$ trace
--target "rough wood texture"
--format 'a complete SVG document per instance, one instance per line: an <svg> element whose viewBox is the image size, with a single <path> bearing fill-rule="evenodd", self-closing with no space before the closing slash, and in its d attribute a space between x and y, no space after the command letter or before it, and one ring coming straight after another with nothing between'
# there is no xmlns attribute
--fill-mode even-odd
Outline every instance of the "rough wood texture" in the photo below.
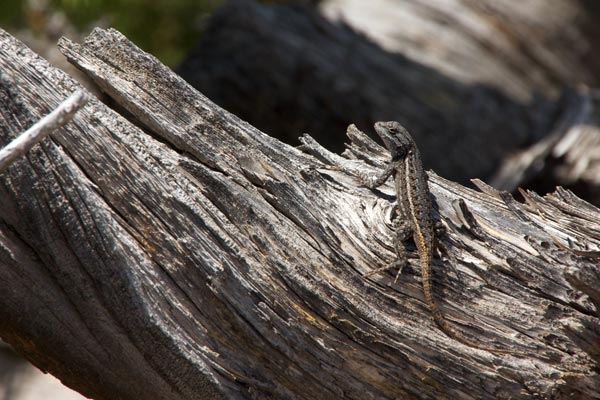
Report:
<svg viewBox="0 0 600 400"><path fill-rule="evenodd" d="M588 251L600 247L600 211L562 190L542 198L529 193L527 206L478 182L484 192L475 192L430 173L430 185L448 232L441 241L446 253L434 261L434 292L453 328L481 344L507 346L530 353L528 357L500 356L469 348L445 336L435 325L423 300L416 261L393 285L393 272L367 280L361 275L394 259L390 221L393 197L391 183L376 192L359 187L353 172L381 169L388 155L357 129L349 127L351 143L344 157L329 153L306 135L301 150L282 144L221 109L114 30L95 30L82 46L63 39L59 47L114 100L128 119L94 99L65 127L10 166L0 178L0 336L37 365L89 397L100 399L212 399L221 396L232 399L433 398L487 399L508 398L591 398L600 396L598 336L600 332L597 260L557 246L552 238ZM3 32L0 37L0 143L6 143L79 86Z"/></svg>
<svg viewBox="0 0 600 400"><path fill-rule="evenodd" d="M87 101L87 97L83 91L78 91L73 94L54 110L16 138L16 139L0 149L0 173L16 159L25 155L34 145L38 143L58 128L70 122L73 116Z"/></svg>

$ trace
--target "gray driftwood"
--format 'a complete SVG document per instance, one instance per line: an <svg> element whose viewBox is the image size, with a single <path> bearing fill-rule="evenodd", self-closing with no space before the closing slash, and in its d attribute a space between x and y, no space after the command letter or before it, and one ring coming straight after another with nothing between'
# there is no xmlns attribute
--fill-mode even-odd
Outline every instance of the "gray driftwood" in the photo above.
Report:
<svg viewBox="0 0 600 400"><path fill-rule="evenodd" d="M62 39L60 50L116 102L113 110L93 97L71 123L37 145L0 175L0 336L39 367L89 397L100 399L332 399L455 398L466 399L531 398L580 399L600 396L598 337L600 333L597 249L600 245L600 212L562 189L541 198L529 192L524 205L478 181L479 193L430 173L430 185L447 232L440 240L444 250L434 263L434 289L442 309L456 331L481 344L521 350L528 356L497 355L467 347L445 336L435 325L424 302L415 258L395 285L393 271L365 280L362 275L393 260L391 216L393 199L391 183L376 192L357 186L356 171L378 171L386 162L387 153L355 127L347 129L351 144L343 156L328 152L307 135L300 150L281 143L220 108L114 30L95 30L82 45ZM0 144L7 143L80 86L4 32L0 36Z"/></svg>

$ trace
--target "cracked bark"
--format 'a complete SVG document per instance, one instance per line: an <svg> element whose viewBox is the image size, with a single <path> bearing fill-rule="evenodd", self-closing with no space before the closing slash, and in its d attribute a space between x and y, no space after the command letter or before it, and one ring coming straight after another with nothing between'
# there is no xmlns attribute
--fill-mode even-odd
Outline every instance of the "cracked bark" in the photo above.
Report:
<svg viewBox="0 0 600 400"><path fill-rule="evenodd" d="M391 182L376 192L359 187L354 172L380 170L388 155L354 126L347 130L351 143L342 157L327 151L306 135L301 148L290 148L218 107L116 31L96 29L82 45L62 39L59 49L119 105L115 111L93 97L71 123L39 144L0 176L0 336L39 367L87 396L99 399L151 398L160 399L257 398L299 399L342 398L590 398L600 396L597 338L600 332L597 258L560 247L552 239L581 251L593 251L600 245L600 212L563 189L542 197L527 192L524 205L478 181L479 193L430 173L430 186L447 233L440 239L445 251L434 260L434 290L443 312L455 330L484 345L510 346L529 353L528 357L501 356L470 348L448 338L436 326L423 299L415 251L409 251L411 266L394 285L392 272L364 280L361 275L394 259L390 215L394 198ZM5 144L80 86L34 54L6 33L0 35L0 141Z"/></svg>

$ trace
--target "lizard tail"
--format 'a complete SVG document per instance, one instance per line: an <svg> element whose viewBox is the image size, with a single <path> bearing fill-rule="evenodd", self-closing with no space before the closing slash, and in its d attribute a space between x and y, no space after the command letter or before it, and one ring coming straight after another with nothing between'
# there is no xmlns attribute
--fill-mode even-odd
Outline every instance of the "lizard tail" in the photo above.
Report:
<svg viewBox="0 0 600 400"><path fill-rule="evenodd" d="M451 329L448 323L442 314L435 300L432 289L431 263L433 258L429 254L428 257L421 257L422 265L422 283L426 301L432 313L434 319L436 323L445 334L451 338L461 343L470 347L494 353L509 354L514 354L525 355L525 353L506 349L500 349L482 346L467 339L461 336Z"/></svg>

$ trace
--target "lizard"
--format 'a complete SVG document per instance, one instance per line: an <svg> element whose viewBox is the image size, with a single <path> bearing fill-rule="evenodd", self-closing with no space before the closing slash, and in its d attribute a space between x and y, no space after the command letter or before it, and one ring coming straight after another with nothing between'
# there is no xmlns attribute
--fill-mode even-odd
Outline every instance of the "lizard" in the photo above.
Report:
<svg viewBox="0 0 600 400"><path fill-rule="evenodd" d="M394 243L398 257L396 261L383 268L372 271L364 276L369 276L394 267L400 266L396 280L402 271L401 267L405 264L403 242L412 236L419 255L422 272L422 285L426 302L430 309L435 322L448 337L470 347L494 353L521 354L517 351L487 347L475 343L452 330L443 315L434 297L432 287L432 263L436 241L436 226L433 221L433 210L427 175L423 168L420 153L412 137L402 125L394 121L375 123L374 127L376 132L391 154L391 160L383 172L378 176L373 177L361 176L362 184L370 189L375 189L387 181L389 177L394 177L397 200L396 217L394 223L396 230L396 236Z"/></svg>

